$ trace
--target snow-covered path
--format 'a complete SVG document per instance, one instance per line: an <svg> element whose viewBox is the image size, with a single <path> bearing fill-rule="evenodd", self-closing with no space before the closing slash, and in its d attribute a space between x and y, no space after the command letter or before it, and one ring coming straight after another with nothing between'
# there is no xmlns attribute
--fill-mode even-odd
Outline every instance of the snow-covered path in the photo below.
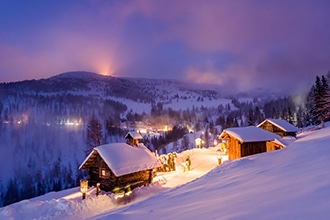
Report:
<svg viewBox="0 0 330 220"><path fill-rule="evenodd" d="M122 208L124 206L115 204L108 193L102 192L100 196L96 196L95 188L90 188L86 199L82 200L79 188L75 188L57 192L52 192L45 195L28 200L22 201L0 209L0 219L79 219L94 218L92 217L118 208ZM158 173L155 182L147 187L138 188L134 190L132 200L129 204L123 205L126 206L144 200L154 195L171 189L181 185L185 184L202 176L217 166L217 159L216 152L217 148L209 148L207 149L192 149L178 154L176 171ZM191 167L191 171L187 172L183 172L183 169L180 165L189 154L192 162ZM156 181L160 179L165 181Z"/></svg>

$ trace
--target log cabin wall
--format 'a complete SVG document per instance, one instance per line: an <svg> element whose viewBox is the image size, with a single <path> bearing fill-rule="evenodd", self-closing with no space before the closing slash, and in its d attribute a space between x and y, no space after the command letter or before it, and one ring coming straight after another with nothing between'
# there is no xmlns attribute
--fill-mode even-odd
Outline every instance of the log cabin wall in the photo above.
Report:
<svg viewBox="0 0 330 220"><path fill-rule="evenodd" d="M116 177L101 157L100 157L98 153L95 159L94 158L94 162L89 168L89 186L96 186L97 183L100 183L100 187L101 189L107 191L111 191L115 186L116 188Z"/></svg>
<svg viewBox="0 0 330 220"><path fill-rule="evenodd" d="M264 123L259 126L261 128L268 131L279 135L280 137L284 137L286 134L286 132L280 128L267 121L264 122Z"/></svg>
<svg viewBox="0 0 330 220"><path fill-rule="evenodd" d="M141 171L126 175L118 177L118 186L121 187L128 185L132 185L131 189L132 188L133 189L140 186L145 185L149 185L152 181L152 179L150 179L150 173L152 173L152 170L144 170L146 171Z"/></svg>
<svg viewBox="0 0 330 220"><path fill-rule="evenodd" d="M228 158L229 160L233 160L241 157L240 142L235 138L228 135L226 135L225 138L227 139L228 153Z"/></svg>
<svg viewBox="0 0 330 220"><path fill-rule="evenodd" d="M117 187L124 187L127 185L132 184L132 189L133 189L139 186L151 184L152 180L152 169L137 172L117 177L115 175L100 156L98 153L94 160L94 162L89 168L89 186L96 186L97 183L100 183L100 188L105 191L111 191Z"/></svg>
<svg viewBox="0 0 330 220"><path fill-rule="evenodd" d="M280 145L273 142L268 141L266 145L267 145L267 152L268 152L281 149L284 147Z"/></svg>
<svg viewBox="0 0 330 220"><path fill-rule="evenodd" d="M273 124L269 123L271 122L265 121L264 123L259 126L261 128L270 132L273 132Z"/></svg>
<svg viewBox="0 0 330 220"><path fill-rule="evenodd" d="M241 157L243 157L255 154L262 153L267 151L266 146L266 142L249 142L241 144Z"/></svg>

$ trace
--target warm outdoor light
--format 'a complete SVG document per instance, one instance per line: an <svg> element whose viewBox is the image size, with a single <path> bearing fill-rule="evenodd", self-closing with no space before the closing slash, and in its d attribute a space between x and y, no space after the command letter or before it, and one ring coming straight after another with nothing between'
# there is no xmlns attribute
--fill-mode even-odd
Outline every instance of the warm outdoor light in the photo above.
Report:
<svg viewBox="0 0 330 220"><path fill-rule="evenodd" d="M96 196L98 196L99 195L101 190L100 187L100 183L97 183L96 186Z"/></svg>
<svg viewBox="0 0 330 220"><path fill-rule="evenodd" d="M82 194L82 199L85 199L86 198L86 194L88 189L88 180L81 180L80 183L80 190Z"/></svg>
<svg viewBox="0 0 330 220"><path fill-rule="evenodd" d="M113 190L114 194L114 197L116 200L124 197L125 195L125 191L118 187L117 187Z"/></svg>
<svg viewBox="0 0 330 220"><path fill-rule="evenodd" d="M218 165L221 165L222 161L221 150L219 149L215 152L217 153Z"/></svg>
<svg viewBox="0 0 330 220"><path fill-rule="evenodd" d="M203 142L204 141L200 138L196 138L195 141L195 143L197 148L201 147L201 146Z"/></svg>
<svg viewBox="0 0 330 220"><path fill-rule="evenodd" d="M216 139L215 138L213 143L215 147L218 143Z"/></svg>
<svg viewBox="0 0 330 220"><path fill-rule="evenodd" d="M128 184L125 188L125 196L130 196L132 193L131 186L129 185Z"/></svg>

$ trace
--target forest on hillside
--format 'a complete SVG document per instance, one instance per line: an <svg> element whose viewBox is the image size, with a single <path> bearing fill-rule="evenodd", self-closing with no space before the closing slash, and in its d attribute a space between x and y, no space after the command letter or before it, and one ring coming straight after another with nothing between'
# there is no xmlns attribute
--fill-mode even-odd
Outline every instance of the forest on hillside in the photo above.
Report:
<svg viewBox="0 0 330 220"><path fill-rule="evenodd" d="M318 125L330 120L330 95L328 82L329 76L317 76L308 93L297 101L298 96L279 97L271 100L254 98L247 101L243 101L236 97L231 98L231 102L225 105L217 103L214 92L202 92L196 98L196 102L202 102L208 99L214 100L214 107L202 107L188 106L184 109L176 110L169 107L165 108L166 97L173 98L170 94L162 94L162 99L143 99L147 104L150 100L150 112L139 113L127 107L125 103L112 99L108 96L104 97L89 94L60 91L48 93L40 92L43 88L37 88L37 92L15 84L0 85L0 139L1 165L0 184L0 206L5 206L12 203L47 193L51 191L57 191L77 186L80 180L85 174L77 169L91 146L88 135L92 121L99 124L98 128L100 137L97 144L101 144L124 141L124 136L129 129L136 128L137 121L159 135L145 135L143 140L146 146L152 151L164 149L166 145L172 142L176 142L190 132L207 131L204 135L216 135L222 131L214 128L216 127L223 129L230 127L256 125L267 118L284 119L301 128L313 125ZM74 90L79 91L87 87L83 82ZM168 130L156 131L161 127L166 125ZM178 95L175 99L179 100L186 98ZM204 147L208 147L207 140ZM208 136L203 139L208 140Z"/></svg>

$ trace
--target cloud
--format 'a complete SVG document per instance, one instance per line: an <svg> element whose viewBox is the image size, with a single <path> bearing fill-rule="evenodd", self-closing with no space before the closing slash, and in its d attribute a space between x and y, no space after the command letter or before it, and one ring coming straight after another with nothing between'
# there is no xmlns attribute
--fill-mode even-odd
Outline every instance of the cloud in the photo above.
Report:
<svg viewBox="0 0 330 220"><path fill-rule="evenodd" d="M26 28L21 28L7 32L17 34L13 37L0 36L2 46L1 55L10 54L10 61L0 61L0 71L15 74L41 76L35 73L43 72L47 76L65 71L80 70L99 72L111 72L133 77L173 78L216 83L220 85L229 84L238 89L246 89L263 86L274 87L304 87L314 81L315 74L326 74L330 68L330 14L327 10L330 6L330 1L290 0L263 1L255 0L239 1L225 0L221 1L215 0L182 0L178 1L158 0L110 1L93 0L76 3L63 4L60 0L52 5L51 16L44 15L49 4L43 4L42 13L32 13L33 21L26 17ZM18 23L23 27L24 16L22 15ZM29 26L33 25L33 31L25 32ZM39 7L33 7L36 11ZM46 17L38 17L39 14Z"/></svg>
<svg viewBox="0 0 330 220"><path fill-rule="evenodd" d="M330 14L326 11L330 4L326 1L218 1L180 1L175 4L167 4L169 1L135 1L129 5L129 12L124 15L128 17L140 13L150 19L155 19L167 25L158 33L157 39L161 41L180 41L190 49L192 53L210 53L219 52L228 53L239 58L238 62L232 63L224 69L213 69L207 72L200 66L188 66L185 73L188 79L197 78L202 82L207 81L222 83L219 78L243 79L245 83L237 82L238 86L255 86L256 82L260 84L270 86L275 84L284 85L283 78L289 79L286 87L292 87L292 83L297 82L297 87L306 85L305 80L310 80L316 74L325 74L330 67Z"/></svg>

